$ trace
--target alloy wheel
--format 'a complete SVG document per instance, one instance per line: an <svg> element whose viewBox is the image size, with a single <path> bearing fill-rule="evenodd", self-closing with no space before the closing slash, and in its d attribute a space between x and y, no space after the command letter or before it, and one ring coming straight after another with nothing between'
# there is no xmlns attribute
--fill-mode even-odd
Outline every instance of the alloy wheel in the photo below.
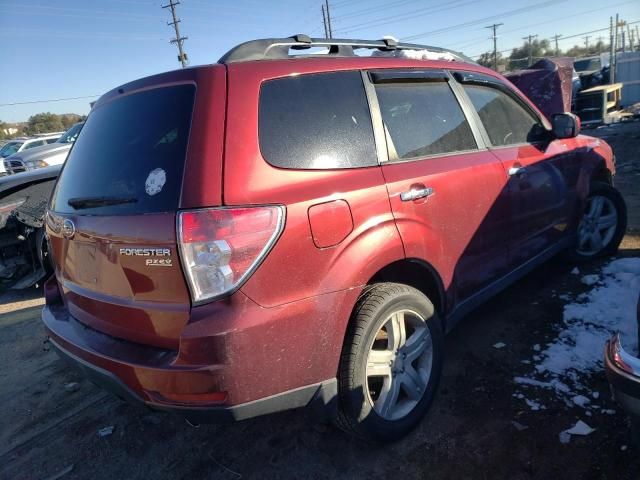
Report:
<svg viewBox="0 0 640 480"><path fill-rule="evenodd" d="M386 420L398 420L409 414L424 396L431 374L433 363L433 343L429 328L424 318L412 310L399 310L389 316L378 331L370 347L367 359L366 376L367 397L376 413Z"/></svg>
<svg viewBox="0 0 640 480"><path fill-rule="evenodd" d="M596 255L609 244L615 234L618 222L618 213L613 201L604 196L596 195L588 199L586 210L581 220L578 230L578 245L577 252L582 255L589 256Z"/></svg>

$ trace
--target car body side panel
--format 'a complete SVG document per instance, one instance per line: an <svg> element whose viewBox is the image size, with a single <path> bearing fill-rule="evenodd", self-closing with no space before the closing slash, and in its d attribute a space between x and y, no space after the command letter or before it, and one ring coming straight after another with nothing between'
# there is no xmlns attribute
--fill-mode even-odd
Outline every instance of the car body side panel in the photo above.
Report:
<svg viewBox="0 0 640 480"><path fill-rule="evenodd" d="M388 186L391 203L407 256L427 261L439 272L447 295L448 310L453 307L454 302L461 300L493 280L506 273L508 253L507 248L508 219L505 213L504 188L506 184L506 176L501 164L487 151L474 152L384 165L383 170ZM402 201L400 197L402 192L410 190L413 182L433 189L433 194L422 200Z"/></svg>
<svg viewBox="0 0 640 480"><path fill-rule="evenodd" d="M386 188L380 167L376 166L354 169L318 170L293 170L276 168L267 163L261 155L258 138L258 102L260 85L263 80L289 74L291 65L278 62L272 68L256 69L247 64L236 64L229 66L229 85L228 108L235 113L227 118L224 177L224 205L271 204L284 204L287 210L284 232L259 268L242 288L243 292L260 305L270 307L317 295L364 285L382 268L390 263L404 258L404 252L391 211ZM343 240L327 248L316 247L309 222L308 212L311 207L340 199L347 203L353 219L353 228Z"/></svg>

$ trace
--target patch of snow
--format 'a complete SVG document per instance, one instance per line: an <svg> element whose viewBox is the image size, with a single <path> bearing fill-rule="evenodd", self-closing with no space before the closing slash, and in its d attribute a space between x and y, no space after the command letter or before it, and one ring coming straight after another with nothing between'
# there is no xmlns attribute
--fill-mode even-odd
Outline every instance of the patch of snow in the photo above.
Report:
<svg viewBox="0 0 640 480"><path fill-rule="evenodd" d="M556 395L568 405L586 408L594 408L588 397L599 398L598 392L591 392L584 380L594 372L601 372L603 368L603 351L605 342L616 332L620 332L624 348L631 353L638 352L637 337L636 306L640 289L640 258L626 258L613 260L601 269L600 274L582 276L582 281L592 286L591 290L578 296L574 302L564 305L563 320L558 329L557 337L542 348L537 344L532 347L536 354L531 357L535 365L530 375L515 377L514 381L522 388L542 388L554 390ZM611 414L616 412L602 409L600 413ZM578 274L580 270L576 268L571 273Z"/></svg>
<svg viewBox="0 0 640 480"><path fill-rule="evenodd" d="M581 278L581 282L586 285L590 286L593 285L599 281L599 275L595 274L590 274L592 275L586 275Z"/></svg>
<svg viewBox="0 0 640 480"><path fill-rule="evenodd" d="M506 344L502 342L499 342L495 344L494 343L493 348L497 349L501 349L505 347L506 345Z"/></svg>
<svg viewBox="0 0 640 480"><path fill-rule="evenodd" d="M568 294L562 294L558 296L559 299L565 301L569 301L571 300L571 296Z"/></svg>
<svg viewBox="0 0 640 480"><path fill-rule="evenodd" d="M544 409L546 409L546 407L538 402L537 401L525 398L525 403L529 406L532 411L536 411Z"/></svg>
<svg viewBox="0 0 640 480"><path fill-rule="evenodd" d="M570 273L576 275L580 274L580 269L579 271L578 267L574 267L571 271Z"/></svg>
<svg viewBox="0 0 640 480"><path fill-rule="evenodd" d="M572 398L573 403L581 407L585 407L590 402L589 398L588 398L583 395L577 395Z"/></svg>
<svg viewBox="0 0 640 480"><path fill-rule="evenodd" d="M579 421L571 428L565 431L569 434L574 435L585 436L590 434L596 430L592 428L581 420L577 420Z"/></svg>
<svg viewBox="0 0 640 480"><path fill-rule="evenodd" d="M436 60L453 61L460 60L460 58L452 53L448 52L437 52L426 49L419 50L403 50L381 51L377 50L373 52L371 56L376 57L393 57L406 58L414 60Z"/></svg>

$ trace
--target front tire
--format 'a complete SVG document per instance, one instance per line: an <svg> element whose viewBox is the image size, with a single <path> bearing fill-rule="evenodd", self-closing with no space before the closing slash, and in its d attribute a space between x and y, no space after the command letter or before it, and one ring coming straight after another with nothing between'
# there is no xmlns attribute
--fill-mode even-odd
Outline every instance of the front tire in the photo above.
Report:
<svg viewBox="0 0 640 480"><path fill-rule="evenodd" d="M569 252L571 261L588 261L592 259L616 253L625 233L627 224L627 213L625 201L622 196L615 188L608 184L600 182L594 182L591 187L590 193L587 199L585 210L578 226L576 245Z"/></svg>
<svg viewBox="0 0 640 480"><path fill-rule="evenodd" d="M350 323L341 358L339 373L339 411L337 423L340 428L365 440L383 443L399 439L413 429L427 412L434 397L441 374L443 358L443 335L439 319L431 301L419 291L406 285L391 283L381 283L374 285L362 295L355 309Z"/></svg>

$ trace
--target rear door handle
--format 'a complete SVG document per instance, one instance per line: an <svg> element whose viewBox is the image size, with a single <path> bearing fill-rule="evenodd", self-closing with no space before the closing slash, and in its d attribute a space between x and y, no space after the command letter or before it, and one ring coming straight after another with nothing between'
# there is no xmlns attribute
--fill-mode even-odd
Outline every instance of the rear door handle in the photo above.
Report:
<svg viewBox="0 0 640 480"><path fill-rule="evenodd" d="M426 187L422 188L412 189L410 191L402 192L400 196L401 200L406 202L415 200L427 197L433 194L434 190L430 187Z"/></svg>
<svg viewBox="0 0 640 480"><path fill-rule="evenodd" d="M508 169L508 176L522 176L526 174L526 168L521 166L514 166Z"/></svg>

